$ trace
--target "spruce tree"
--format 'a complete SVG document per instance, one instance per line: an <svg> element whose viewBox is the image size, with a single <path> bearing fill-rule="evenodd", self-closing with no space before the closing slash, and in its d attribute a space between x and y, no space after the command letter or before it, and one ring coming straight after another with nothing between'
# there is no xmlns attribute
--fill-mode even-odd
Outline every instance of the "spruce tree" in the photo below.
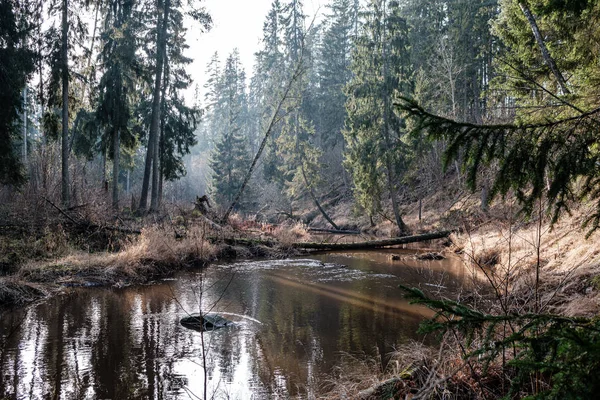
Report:
<svg viewBox="0 0 600 400"><path fill-rule="evenodd" d="M22 91L35 67L34 63L36 54L23 46L28 30L18 27L18 20L24 18L29 21L28 16L18 15L14 2L7 0L0 0L0 82L2 82L2 90L0 96L0 184L22 184L26 178L20 161L15 148L15 142L20 135L20 121L19 114L23 107Z"/></svg>
<svg viewBox="0 0 600 400"><path fill-rule="evenodd" d="M136 144L136 138L132 131L132 108L131 104L135 94L136 78L135 74L136 54L137 47L131 21L134 5L134 0L111 0L106 9L105 24L101 39L103 44L100 56L103 72L99 85L99 102L96 114L99 122L104 129L103 141L108 144L103 146L104 149L111 149L110 156L113 162L113 189L112 197L113 207L118 210L119 202L119 179L121 143L131 150Z"/></svg>
<svg viewBox="0 0 600 400"><path fill-rule="evenodd" d="M262 48L255 55L256 60L254 75L251 82L254 114L258 119L257 126L260 132L264 131L268 119L272 116L277 98L282 89L286 75L284 49L283 7L280 0L274 0L263 26ZM281 183L283 179L278 168L280 161L276 153L275 141L279 134L279 127L274 127L267 144L264 155L262 172L266 180L273 182Z"/></svg>
<svg viewBox="0 0 600 400"><path fill-rule="evenodd" d="M599 115L597 85L582 84L596 81L599 73L597 58L590 51L590 37L597 37L600 33L593 21L598 12L597 7L588 3L566 4L540 1L528 3L540 32L547 32L544 41L562 74L571 77L567 83L570 94L565 93L551 68L547 63L529 22L518 2L502 2L501 12L494 24L494 31L503 44L501 57L497 62L502 73L493 83L492 89L498 93L496 101L503 107L512 106L513 118L504 123L492 124L472 124L438 116L411 100L404 98L398 102L398 107L415 120L415 134L424 133L435 139L447 140L449 145L445 155L446 164L460 155L465 169L470 187L474 190L480 169L493 163L498 165L489 199L513 191L522 204L524 213L529 216L540 201L546 201L554 222L575 202L590 200L597 201L597 211L589 215L586 222L592 231L600 227L600 177L597 166L600 161L598 150ZM564 26L566 30L554 31L555 26ZM504 118L512 116L501 113Z"/></svg>
<svg viewBox="0 0 600 400"><path fill-rule="evenodd" d="M348 117L344 134L347 146L345 162L353 177L357 202L367 211L371 218L381 210L381 200L386 189L391 199L396 222L401 233L407 230L400 214L396 198L398 189L397 185L404 171L406 146L403 141L405 134L403 123L393 112L392 97L395 92L410 93L410 72L406 22L400 15L400 10L397 3L384 0L375 0L370 3L365 23L352 57L352 67L353 77L346 89L348 97L347 105Z"/></svg>
<svg viewBox="0 0 600 400"><path fill-rule="evenodd" d="M164 180L171 181L177 180L186 174L183 157L190 153L190 149L197 143L195 133L200 117L200 110L196 107L187 106L183 97L183 93L192 83L191 77L186 71L186 67L190 65L192 60L185 56L185 51L188 47L185 40L186 29L184 28L183 19L184 15L180 9L174 8L171 13L170 20L171 29L166 48L163 77L163 85L161 97L161 117L159 135L159 167L160 171L158 201L160 205L162 198Z"/></svg>
<svg viewBox="0 0 600 400"><path fill-rule="evenodd" d="M231 204L241 185L250 164L250 157L247 138L243 136L243 113L246 106L245 85L245 75L239 59L239 54L236 49L227 59L221 76L219 80L220 92L212 111L213 115L221 121L218 132L212 132L217 138L211 161L211 167L213 171L213 185L215 197L220 204Z"/></svg>
<svg viewBox="0 0 600 400"><path fill-rule="evenodd" d="M346 99L344 88L353 76L350 69L350 57L354 43L352 35L354 29L358 22L358 15L354 14L353 0L335 0L329 6L329 12L326 16L323 39L319 49L319 55L317 64L319 83L319 134L324 147L330 149L334 147L343 140L341 133L343 128L346 115L345 103Z"/></svg>

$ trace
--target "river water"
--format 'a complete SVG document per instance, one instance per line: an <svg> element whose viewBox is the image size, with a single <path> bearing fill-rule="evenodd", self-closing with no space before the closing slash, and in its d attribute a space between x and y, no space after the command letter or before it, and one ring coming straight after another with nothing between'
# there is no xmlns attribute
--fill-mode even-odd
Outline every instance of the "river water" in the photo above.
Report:
<svg viewBox="0 0 600 400"><path fill-rule="evenodd" d="M398 284L445 291L456 290L471 279L470 274L458 259L435 261L417 261L408 252L394 251L332 253L285 260L252 261L213 265L202 271L186 271L156 284L118 289L112 288L73 289L68 293L29 307L2 313L0 323L0 398L101 399L149 398L154 399L203 398L205 387L209 398L231 399L314 398L344 354L363 357L389 353L395 346L410 340L433 340L416 334L419 322L431 313L428 309L407 304ZM178 323L181 318L199 310L216 312L235 322L234 326L202 333L186 329ZM390 260L391 252L402 255L400 261Z"/></svg>

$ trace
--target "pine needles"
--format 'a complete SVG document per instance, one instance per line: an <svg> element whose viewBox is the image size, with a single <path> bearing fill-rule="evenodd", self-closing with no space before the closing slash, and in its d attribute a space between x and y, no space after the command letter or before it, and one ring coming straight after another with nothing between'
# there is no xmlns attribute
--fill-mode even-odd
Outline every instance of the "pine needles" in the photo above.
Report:
<svg viewBox="0 0 600 400"><path fill-rule="evenodd" d="M407 293L407 297L414 303L424 305L436 311L436 316L422 323L420 329L422 333L453 333L458 337L462 337L461 344L464 348L464 359L474 363L478 363L484 375L490 366L508 358L507 362L502 365L510 380L510 387L504 395L508 398L521 397L532 394L536 398L569 399L593 398L600 389L600 380L596 373L600 367L600 319L570 318L549 314L518 314L492 315L479 312L455 301L430 299L418 289L401 286Z"/></svg>
<svg viewBox="0 0 600 400"><path fill-rule="evenodd" d="M547 199L554 224L563 212L569 212L569 202L589 199L597 202L596 211L585 222L591 233L600 227L600 118L600 108L562 119L546 120L536 124L517 123L513 124L482 125L460 122L435 115L426 111L411 99L401 97L395 104L398 110L414 121L412 135L426 134L431 140L447 140L448 147L444 155L444 163L446 167L454 160L461 159L467 174L467 183L472 190L476 189L478 172L482 167L497 163L497 169L490 195L490 200L499 195L505 196L512 189L522 205L524 214L529 217L534 211L537 200Z"/></svg>

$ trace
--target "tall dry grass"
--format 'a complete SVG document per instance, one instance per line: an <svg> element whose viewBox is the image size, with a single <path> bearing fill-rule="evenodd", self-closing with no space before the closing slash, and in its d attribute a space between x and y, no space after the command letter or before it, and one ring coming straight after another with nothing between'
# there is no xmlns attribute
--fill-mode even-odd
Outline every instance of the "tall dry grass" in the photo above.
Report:
<svg viewBox="0 0 600 400"><path fill-rule="evenodd" d="M293 244L299 242L308 240L310 237L307 227L303 223L298 223L288 222L290 223L285 223L278 226L273 230L273 235L282 247L289 247Z"/></svg>
<svg viewBox="0 0 600 400"><path fill-rule="evenodd" d="M31 262L23 266L19 274L23 278L31 281L67 284L93 283L104 284L122 283L120 284L143 282L189 265L203 265L215 259L218 249L207 240L209 230L202 226L192 227L184 238L175 238L174 234L159 227L153 226L142 230L141 234L124 245L122 250L116 253L91 253L80 251L74 251L68 255L49 262L45 261Z"/></svg>

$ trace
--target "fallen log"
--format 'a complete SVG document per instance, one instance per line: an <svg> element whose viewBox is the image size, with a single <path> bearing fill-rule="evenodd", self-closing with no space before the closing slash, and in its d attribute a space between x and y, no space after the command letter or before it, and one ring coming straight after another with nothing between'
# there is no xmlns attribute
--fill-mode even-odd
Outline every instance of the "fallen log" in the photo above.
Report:
<svg viewBox="0 0 600 400"><path fill-rule="evenodd" d="M335 234L354 235L358 235L362 233L360 231L350 230L343 230L316 228L308 228L308 232L323 233Z"/></svg>
<svg viewBox="0 0 600 400"><path fill-rule="evenodd" d="M384 247L419 242L448 237L453 231L441 231L439 232L428 233L419 235L407 236L389 239L362 242L346 243L294 243L292 247L304 249L325 250L353 250L379 248Z"/></svg>
<svg viewBox="0 0 600 400"><path fill-rule="evenodd" d="M64 216L72 223L77 227L87 230L105 230L127 234L134 234L138 235L142 233L140 230L125 228L114 226L109 226L99 225L83 220L77 220L68 214L62 209L56 205L51 201L48 198L44 197L45 201L47 202L57 210Z"/></svg>
<svg viewBox="0 0 600 400"><path fill-rule="evenodd" d="M420 242L425 241L444 238L448 237L453 231L441 231L431 233L380 240L349 243L326 243L304 242L299 242L288 245L286 247L309 250L354 250L371 249L397 245ZM221 242L232 245L242 245L249 246L262 245L270 247L274 247L281 244L279 242L271 240L252 239L244 238L211 237L207 238L213 242Z"/></svg>

